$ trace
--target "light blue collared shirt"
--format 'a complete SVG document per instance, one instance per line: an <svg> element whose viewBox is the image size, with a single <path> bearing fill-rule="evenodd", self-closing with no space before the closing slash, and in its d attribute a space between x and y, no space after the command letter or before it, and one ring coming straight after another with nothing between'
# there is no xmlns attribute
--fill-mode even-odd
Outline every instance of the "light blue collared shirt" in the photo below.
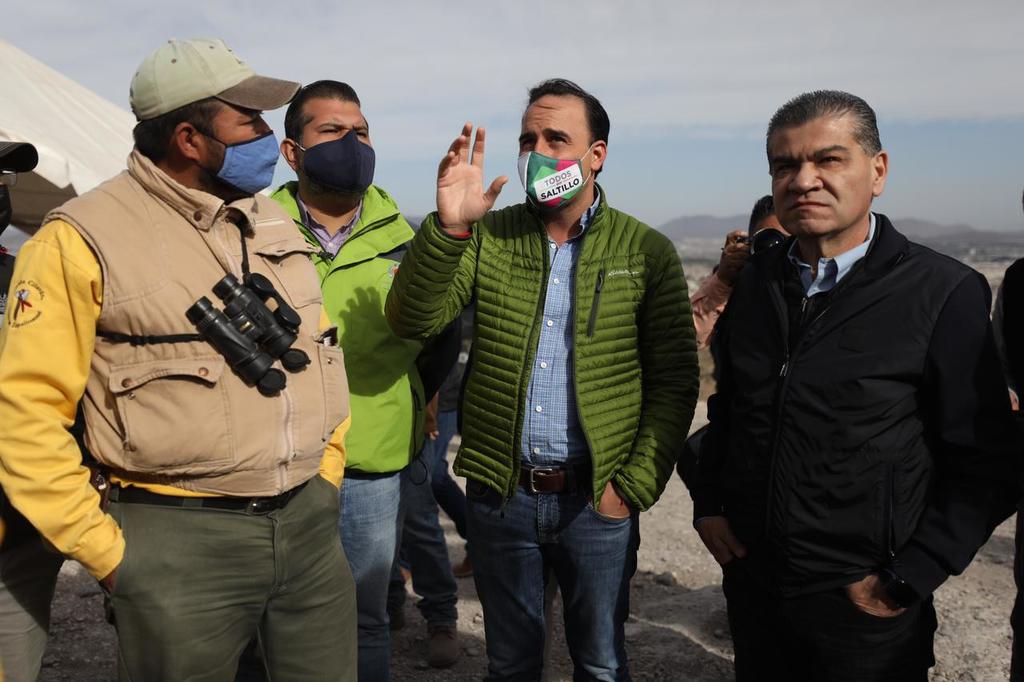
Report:
<svg viewBox="0 0 1024 682"><path fill-rule="evenodd" d="M865 256L869 248L875 232L876 219L874 213L870 213L869 230L866 240L860 245L833 258L823 258L818 261L817 276L812 275L812 267L800 259L797 241L791 246L788 255L789 260L799 269L801 280L808 298L820 293L829 291L844 278L855 264Z"/></svg>
<svg viewBox="0 0 1024 682"><path fill-rule="evenodd" d="M560 246L548 237L549 270L539 341L527 393L526 413L521 436L523 462L533 466L562 466L587 457L589 451L578 415L575 391L573 350L575 269L582 247L582 237L598 208L600 192L580 221L580 232Z"/></svg>

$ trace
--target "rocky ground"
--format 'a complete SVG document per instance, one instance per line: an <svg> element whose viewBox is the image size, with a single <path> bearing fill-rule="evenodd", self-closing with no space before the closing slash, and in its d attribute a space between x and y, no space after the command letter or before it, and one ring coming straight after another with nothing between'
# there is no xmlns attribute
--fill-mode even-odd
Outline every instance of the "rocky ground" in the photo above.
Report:
<svg viewBox="0 0 1024 682"><path fill-rule="evenodd" d="M625 628L632 675L637 682L671 681L716 682L731 680L731 647L718 568L691 527L691 502L680 480L673 478L656 507L641 516L641 541L637 574L632 582L631 616ZM1015 592L1012 575L1013 519L999 527L963 576L949 580L936 594L939 625L935 646L937 665L932 671L932 682L993 682L1007 679L1011 637L1008 618ZM103 600L97 584L76 564L68 562L62 571L53 608L52 636L40 678L41 682L76 681L102 682L116 679L115 656L116 636L103 619ZM462 654L454 668L438 671L426 666L426 628L411 599L406 605L407 626L394 635L392 665L394 681L438 682L480 680L486 671L483 619L472 579L459 580L459 638ZM557 602L547 678L551 682L573 679ZM459 562L465 553L451 523L444 518L451 560ZM710 356L702 356L702 399L710 391ZM706 422L706 405L701 402L694 420L694 428Z"/></svg>
<svg viewBox="0 0 1024 682"><path fill-rule="evenodd" d="M625 631L633 676L638 682L669 680L715 682L731 679L730 644L717 567L703 550L689 523L689 500L679 481L673 481L659 505L641 518L642 541L638 573L632 584L632 615ZM937 594L940 627L936 643L937 664L931 679L946 682L1007 680L1010 638L1007 619L1014 592L1011 570L1013 544L1012 525L1003 524L963 576L949 581ZM40 679L46 681L103 681L115 679L115 635L103 619L103 601L95 582L73 564L68 563L61 577L55 602L52 637ZM455 667L442 671L431 670L424 664L426 627L412 603L407 604L407 628L395 634L393 662L395 680L434 682L481 679L486 667L481 609L470 579L459 581L459 636L463 655ZM560 627L556 627L549 680L571 680L571 670ZM450 554L456 561L462 557L461 544L449 526Z"/></svg>
<svg viewBox="0 0 1024 682"><path fill-rule="evenodd" d="M667 680L717 682L731 679L731 648L718 569L691 528L691 505L680 480L673 479L657 507L642 516L639 567L632 584L632 614L625 630L633 677L639 682ZM935 647L938 663L931 676L936 682L1007 680L1011 631L1006 623L1014 594L1012 575L1013 525L1009 521L996 531L964 576L948 581L936 595L940 626ZM52 636L40 679L46 682L115 680L115 634L103 620L103 599L95 583L76 564L67 563L62 572L54 605ZM393 676L396 681L442 682L481 679L486 667L482 614L471 579L459 580L459 634L462 656L453 668L437 672L425 666L426 628L412 601L407 604L407 627L394 635ZM571 669L556 603L556 621L548 677L552 681L571 680ZM463 557L462 545L451 524L445 521L451 558L457 562Z"/></svg>

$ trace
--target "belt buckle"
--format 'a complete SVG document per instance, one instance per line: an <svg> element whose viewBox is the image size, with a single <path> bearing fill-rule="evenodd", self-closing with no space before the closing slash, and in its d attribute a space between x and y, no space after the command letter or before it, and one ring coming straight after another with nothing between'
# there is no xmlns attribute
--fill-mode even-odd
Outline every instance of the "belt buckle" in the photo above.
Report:
<svg viewBox="0 0 1024 682"><path fill-rule="evenodd" d="M272 505L270 503L270 498L252 498L248 504L247 511L251 514L257 515L269 513L272 509Z"/></svg>
<svg viewBox="0 0 1024 682"><path fill-rule="evenodd" d="M536 489L536 480L535 475L539 473L543 475L554 474L559 470L558 467L547 466L545 467L535 467L530 469L528 478L529 486L529 491L534 494L539 494L545 492Z"/></svg>

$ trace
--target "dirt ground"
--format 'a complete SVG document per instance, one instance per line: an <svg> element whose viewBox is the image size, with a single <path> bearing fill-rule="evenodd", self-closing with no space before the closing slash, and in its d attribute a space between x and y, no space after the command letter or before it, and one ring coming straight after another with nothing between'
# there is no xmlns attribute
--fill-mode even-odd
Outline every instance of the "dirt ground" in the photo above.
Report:
<svg viewBox="0 0 1024 682"><path fill-rule="evenodd" d="M731 679L731 648L718 567L705 551L691 525L691 504L682 483L674 477L659 503L641 518L641 543L637 574L632 583L631 616L625 630L633 677L637 682L670 681L718 682ZM1011 634L1007 622L1014 594L1012 574L1013 528L1012 519L999 528L963 576L949 580L935 595L940 622L935 648L938 661L930 679L943 682L1007 680ZM115 634L103 620L102 596L95 582L76 564L68 562L62 572L54 605L52 635L40 680L46 682L115 680ZM393 636L393 680L400 681L444 682L481 679L486 668L482 613L471 579L459 580L459 638L462 654L455 667L438 672L425 665L426 628L411 599L406 605L407 626ZM571 680L571 670L556 602L556 623L549 661L549 681ZM451 559L458 562L464 551L451 523L444 519ZM705 415L700 411L695 422L702 423Z"/></svg>
<svg viewBox="0 0 1024 682"><path fill-rule="evenodd" d="M691 527L692 506L684 485L674 476L656 507L641 516L638 570L631 584L631 615L625 629L631 672L636 682L721 682L732 680L731 647L719 569ZM963 575L949 580L935 594L939 625L935 643L937 664L930 673L932 682L993 682L1008 679L1011 636L1008 619L1015 592L1012 574L1014 527L1012 518L999 527ZM54 604L51 637L40 682L103 682L116 679L116 633L103 619L103 599L97 584L78 565L68 561L62 571ZM426 626L411 599L406 604L406 627L392 636L392 676L395 682L457 682L481 679L486 671L483 617L472 579L459 580L459 640L462 654L454 668L436 671L426 666ZM559 603L555 603L553 635L547 670L547 682L571 681L572 667L564 642ZM691 430L706 423L706 397L711 392L710 354L701 353L702 392ZM452 522L442 515L451 560L458 563L465 554Z"/></svg>

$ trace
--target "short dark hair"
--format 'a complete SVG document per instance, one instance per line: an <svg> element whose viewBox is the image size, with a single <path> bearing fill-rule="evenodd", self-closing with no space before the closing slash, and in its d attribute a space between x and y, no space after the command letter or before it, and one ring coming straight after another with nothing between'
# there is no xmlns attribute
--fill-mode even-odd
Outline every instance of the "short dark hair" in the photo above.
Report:
<svg viewBox="0 0 1024 682"><path fill-rule="evenodd" d="M750 217L748 227L748 234L753 235L757 224L769 216L774 215L775 211L774 203L772 195L766 195L757 200L753 207Z"/></svg>
<svg viewBox="0 0 1024 682"><path fill-rule="evenodd" d="M332 99L344 102L351 102L361 106L358 96L354 89L348 84L333 80L318 80L301 88L291 101L286 111L284 124L286 137L297 142L300 140L303 128L312 120L311 116L305 114L304 109L306 102L313 99Z"/></svg>
<svg viewBox="0 0 1024 682"><path fill-rule="evenodd" d="M532 105L540 98L548 95L577 97L583 101L591 136L591 144L600 140L607 143L610 131L610 121L606 111L598 99L575 83L567 79L555 78L540 83L529 90L527 108Z"/></svg>
<svg viewBox="0 0 1024 682"><path fill-rule="evenodd" d="M177 126L185 122L189 123L206 136L213 136L213 120L224 103L214 97L210 97L190 103L154 118L138 122L133 131L135 146L139 152L154 162L160 162L166 157L172 136Z"/></svg>
<svg viewBox="0 0 1024 682"><path fill-rule="evenodd" d="M847 92L832 90L818 90L801 94L790 100L777 110L770 120L765 143L769 143L774 133L782 129L800 126L812 120L826 116L839 116L850 114L854 119L853 137L869 156L873 156L882 150L875 112L863 99Z"/></svg>

